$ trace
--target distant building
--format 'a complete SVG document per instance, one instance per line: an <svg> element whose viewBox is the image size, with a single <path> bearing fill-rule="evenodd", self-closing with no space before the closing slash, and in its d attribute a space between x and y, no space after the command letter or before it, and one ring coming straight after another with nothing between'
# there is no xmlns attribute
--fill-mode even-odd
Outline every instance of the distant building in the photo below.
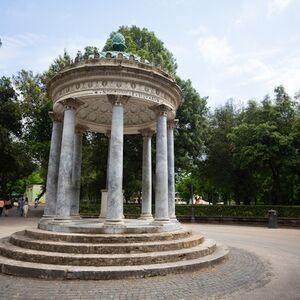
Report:
<svg viewBox="0 0 300 300"><path fill-rule="evenodd" d="M43 185L39 184L31 184L26 187L26 190L24 196L28 198L29 202L34 202L35 198L37 198L42 191L43 189ZM39 202L41 203L45 203L45 192L44 195L40 198Z"/></svg>

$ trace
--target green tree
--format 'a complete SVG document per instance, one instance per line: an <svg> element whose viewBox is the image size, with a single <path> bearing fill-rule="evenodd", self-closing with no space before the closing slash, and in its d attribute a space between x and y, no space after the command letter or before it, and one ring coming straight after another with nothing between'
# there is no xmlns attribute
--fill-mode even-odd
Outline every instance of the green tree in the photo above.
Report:
<svg viewBox="0 0 300 300"><path fill-rule="evenodd" d="M227 203L234 194L235 180L237 168L233 156L233 146L227 135L232 131L233 127L237 125L239 112L235 109L232 101L229 101L225 105L215 109L214 113L210 116L208 132L205 143L205 159L202 165L202 175L208 182L206 183L215 187L222 196L224 203Z"/></svg>
<svg viewBox="0 0 300 300"><path fill-rule="evenodd" d="M46 94L46 87L43 81L43 76L39 74L34 75L33 72L22 70L14 77L14 83L22 101L20 105L21 106L23 123L23 131L22 138L27 145L33 160L35 161L40 168L41 176L46 179L48 160L51 135L51 120L48 115L48 113L52 108L52 103Z"/></svg>
<svg viewBox="0 0 300 300"><path fill-rule="evenodd" d="M295 161L299 159L297 151L294 145L293 125L295 121L295 104L287 94L282 86L275 88L275 98L273 102L267 96L260 106L253 102L250 102L248 107L242 115L242 123L234 129L230 137L234 145L234 155L239 161L243 170L255 170L256 178L260 179L259 182L266 187L268 182L270 185L268 195L269 201L275 204L282 204L287 201L287 196L285 185L289 185L286 180L287 176L291 171Z"/></svg>
<svg viewBox="0 0 300 300"><path fill-rule="evenodd" d="M13 87L10 79L6 77L2 77L0 80L0 166L1 164L0 173L0 193L5 194L11 194L13 187L13 183L19 178L28 176L32 171L34 166L28 153L26 144L21 141L20 138L22 134L21 125L21 111L20 106L17 100L17 96Z"/></svg>

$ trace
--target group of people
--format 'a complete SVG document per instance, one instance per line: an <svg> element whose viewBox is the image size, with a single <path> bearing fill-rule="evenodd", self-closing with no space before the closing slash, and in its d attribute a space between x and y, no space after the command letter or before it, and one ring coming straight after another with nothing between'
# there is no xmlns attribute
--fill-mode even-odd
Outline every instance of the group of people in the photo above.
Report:
<svg viewBox="0 0 300 300"><path fill-rule="evenodd" d="M16 199L11 200L7 197L0 198L0 217L4 211L4 216L8 216L9 214L10 209L12 209L14 205L14 200L17 201L18 206L17 207L18 214L22 217L25 217L25 219L28 215L29 206L29 202L27 197L20 196L15 200ZM34 204L35 209L39 204L39 200L40 199L36 198Z"/></svg>

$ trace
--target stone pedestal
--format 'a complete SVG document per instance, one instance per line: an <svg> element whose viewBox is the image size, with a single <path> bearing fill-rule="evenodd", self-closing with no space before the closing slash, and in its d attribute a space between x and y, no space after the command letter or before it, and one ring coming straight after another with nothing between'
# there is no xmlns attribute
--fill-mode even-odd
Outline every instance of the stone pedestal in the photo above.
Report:
<svg viewBox="0 0 300 300"><path fill-rule="evenodd" d="M73 164L74 141L75 125L75 118L76 108L82 103L77 100L72 98L68 98L70 99L63 100L62 103L64 106L64 119L62 140L60 161L58 181L57 201L56 210L55 220L69 220L71 217L71 206L73 194L72 174Z"/></svg>
<svg viewBox="0 0 300 300"><path fill-rule="evenodd" d="M50 150L48 168L46 190L46 202L44 212L43 219L54 218L56 211L57 191L58 177L59 169L60 153L61 149L62 129L62 117L54 114L53 112L49 112L49 116L52 118L53 122Z"/></svg>
<svg viewBox="0 0 300 300"><path fill-rule="evenodd" d="M108 186L107 207L107 211L105 225L117 224L123 224L123 196L122 192L123 170L123 139L124 113L124 109L123 105L128 102L129 96L108 95L108 99L112 104L112 114L111 137L110 143L109 166Z"/></svg>

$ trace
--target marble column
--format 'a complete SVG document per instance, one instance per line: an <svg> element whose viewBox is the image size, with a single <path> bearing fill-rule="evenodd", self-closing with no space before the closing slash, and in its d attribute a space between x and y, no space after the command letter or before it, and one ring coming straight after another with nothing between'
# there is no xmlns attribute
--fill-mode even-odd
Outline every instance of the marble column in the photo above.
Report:
<svg viewBox="0 0 300 300"><path fill-rule="evenodd" d="M56 210L57 190L58 178L60 155L61 148L62 130L62 116L57 115L52 112L49 112L49 115L53 122L51 140L48 168L46 188L46 201L43 218L52 218L55 216Z"/></svg>
<svg viewBox="0 0 300 300"><path fill-rule="evenodd" d="M71 206L73 193L72 190L73 186L72 181L73 157L74 147L75 119L76 110L82 103L81 101L71 98L64 100L60 102L64 105L64 118L62 140L60 160L58 183L57 199L56 212L55 220L69 220L71 217Z"/></svg>
<svg viewBox="0 0 300 300"><path fill-rule="evenodd" d="M152 164L151 155L151 138L154 132L153 130L149 129L148 129L139 130L143 137L143 155L142 178L142 210L141 214L140 219L144 219L149 220L153 219L151 209L152 211L152 169L151 162Z"/></svg>
<svg viewBox="0 0 300 300"><path fill-rule="evenodd" d="M122 191L123 171L123 141L124 119L124 106L127 102L130 96L112 95L107 95L108 99L112 104L112 113L111 136L110 142L109 161L108 189L107 202L107 210L105 224L123 224L123 195Z"/></svg>
<svg viewBox="0 0 300 300"><path fill-rule="evenodd" d="M101 219L105 219L106 218L107 206L107 202L108 184L109 170L109 166L110 148L110 142L111 132L112 131L108 130L105 135L108 137L108 151L107 166L106 183L106 188L101 190L101 203L100 214L99 218Z"/></svg>
<svg viewBox="0 0 300 300"><path fill-rule="evenodd" d="M169 217L171 221L176 220L175 209L175 182L174 161L174 129L176 126L176 121L178 120L169 120L167 124L168 129L167 130L167 136L168 158L168 203Z"/></svg>
<svg viewBox="0 0 300 300"><path fill-rule="evenodd" d="M88 128L85 126L81 125L77 125L75 129L74 142L73 160L72 171L72 180L73 192L73 196L71 200L71 214L72 218L80 218L79 213L80 191L80 184L81 174L82 152L82 140L83 132L85 132Z"/></svg>
<svg viewBox="0 0 300 300"><path fill-rule="evenodd" d="M159 105L153 109L157 115L156 140L156 175L155 198L155 222L169 222L168 203L168 168L167 145L167 114L169 110L168 106L163 105Z"/></svg>

